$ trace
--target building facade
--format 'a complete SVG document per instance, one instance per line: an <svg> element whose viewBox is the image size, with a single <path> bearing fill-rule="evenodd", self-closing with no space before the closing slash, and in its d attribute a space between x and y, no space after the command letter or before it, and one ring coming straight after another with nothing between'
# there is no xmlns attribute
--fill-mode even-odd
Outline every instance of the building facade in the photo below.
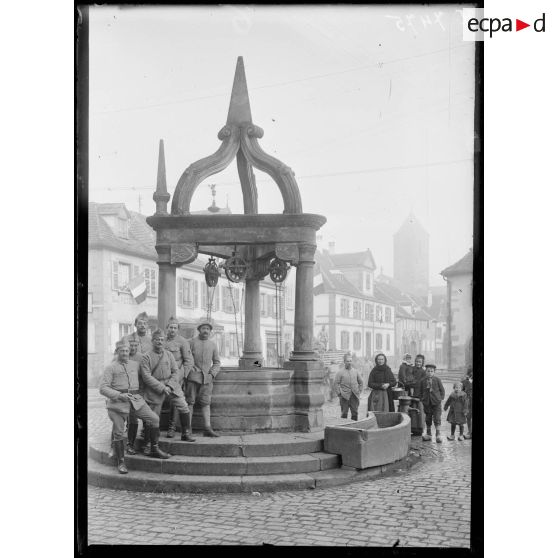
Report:
<svg viewBox="0 0 558 558"><path fill-rule="evenodd" d="M472 248L465 256L455 263L442 271L441 274L447 283L447 315L446 319L447 327L444 344L447 356L448 367L454 369L465 369L472 364L473 303L473 253Z"/></svg>
<svg viewBox="0 0 558 558"><path fill-rule="evenodd" d="M396 343L395 358L396 362L401 362L406 353L410 353L413 358L418 354L423 354L427 361L439 364L436 360L436 342L437 320L429 313L424 299L402 291L394 285L390 278L384 275L375 285L376 292L392 302L396 307L395 337Z"/></svg>
<svg viewBox="0 0 558 558"><path fill-rule="evenodd" d="M353 353L358 357L371 359L379 352L385 353L389 363L393 362L395 347L395 306L374 292L374 273L376 265L370 251L344 254L333 254L328 250L317 251L316 256L314 298L315 338L323 344L326 340L326 349L333 351L344 351Z"/></svg>

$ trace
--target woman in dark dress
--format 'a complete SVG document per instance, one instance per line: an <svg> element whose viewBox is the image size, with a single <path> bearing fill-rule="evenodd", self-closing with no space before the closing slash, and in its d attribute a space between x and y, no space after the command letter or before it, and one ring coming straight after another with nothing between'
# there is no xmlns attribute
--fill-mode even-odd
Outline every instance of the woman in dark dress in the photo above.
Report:
<svg viewBox="0 0 558 558"><path fill-rule="evenodd" d="M375 357L376 364L370 373L368 381L368 386L372 390L369 396L368 403L368 410L380 412L395 412L392 389L397 383L395 378L390 368L387 364L387 358L382 352Z"/></svg>

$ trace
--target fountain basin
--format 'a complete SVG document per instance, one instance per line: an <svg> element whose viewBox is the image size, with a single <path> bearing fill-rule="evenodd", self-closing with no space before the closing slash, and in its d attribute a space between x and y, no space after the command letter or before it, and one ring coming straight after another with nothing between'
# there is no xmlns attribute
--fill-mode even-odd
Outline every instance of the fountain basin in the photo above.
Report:
<svg viewBox="0 0 558 558"><path fill-rule="evenodd" d="M352 421L339 425L325 427L324 436L324 452L340 454L343 466L363 469L392 463L407 456L409 450L411 438L411 419L407 414L396 412L375 412L376 421L370 418L358 421Z"/></svg>

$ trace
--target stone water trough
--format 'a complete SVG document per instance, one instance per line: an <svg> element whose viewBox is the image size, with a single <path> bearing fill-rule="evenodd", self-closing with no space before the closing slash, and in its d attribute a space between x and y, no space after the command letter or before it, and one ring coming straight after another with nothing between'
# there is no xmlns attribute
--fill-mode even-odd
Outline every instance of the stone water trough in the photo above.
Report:
<svg viewBox="0 0 558 558"><path fill-rule="evenodd" d="M369 418L358 421L351 421L344 424L325 427L324 436L324 452L342 455L341 456L343 466L358 469L363 469L380 466L392 463L406 457L409 450L411 438L411 420L407 414L396 412L377 412Z"/></svg>

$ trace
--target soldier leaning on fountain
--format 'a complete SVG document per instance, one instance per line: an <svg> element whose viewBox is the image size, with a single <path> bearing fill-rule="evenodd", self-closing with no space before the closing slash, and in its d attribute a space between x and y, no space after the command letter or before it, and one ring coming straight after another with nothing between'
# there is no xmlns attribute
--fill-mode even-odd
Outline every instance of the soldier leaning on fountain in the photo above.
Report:
<svg viewBox="0 0 558 558"><path fill-rule="evenodd" d="M212 324L208 320L198 324L197 329L199 333L197 337L190 339L189 342L194 361L194 365L190 371L186 378L186 398L189 405L193 408L195 402L200 405L204 424L204 436L213 437L220 437L211 429L210 416L210 406L213 387L213 381L220 369L220 360L217 346L215 342L209 339L209 335L213 328Z"/></svg>
<svg viewBox="0 0 558 558"><path fill-rule="evenodd" d="M120 341L116 344L117 360L105 367L100 386L100 393L108 398L107 403L107 409L109 417L113 424L112 435L117 462L118 471L123 474L128 472L124 462L125 422L132 412L153 430L159 430L159 418L148 406L139 391L139 364L135 361L129 361L129 344L125 341Z"/></svg>
<svg viewBox="0 0 558 558"><path fill-rule="evenodd" d="M174 405L178 411L182 428L183 439L189 436L188 432L189 420L189 410L181 388L177 380L178 368L172 353L164 348L164 333L160 328L152 333L152 350L144 355L140 367L141 376L144 384L144 397L153 411L159 416L166 396L172 397ZM160 450L158 445L159 437L159 429L145 428L145 442L144 455L163 458L168 458L169 454Z"/></svg>
<svg viewBox="0 0 558 558"><path fill-rule="evenodd" d="M188 341L183 337L178 334L179 326L178 320L174 317L170 317L167 324L167 336L164 344L164 348L172 353L178 368L178 373L177 380L180 387L184 390L185 377L191 369L194 363L192 353ZM179 415L178 410L174 404L174 398L170 397L169 421L167 432L167 438L173 438L179 421ZM188 442L193 442L196 440L191 435L191 421L192 413L190 412L187 417L187 432L181 439Z"/></svg>

